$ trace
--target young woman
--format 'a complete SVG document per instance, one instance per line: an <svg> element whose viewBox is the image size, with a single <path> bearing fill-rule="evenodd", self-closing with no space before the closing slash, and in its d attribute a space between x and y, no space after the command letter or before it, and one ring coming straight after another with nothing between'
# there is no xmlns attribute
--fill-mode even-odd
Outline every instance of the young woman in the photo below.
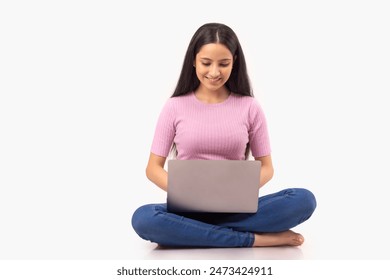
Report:
<svg viewBox="0 0 390 280"><path fill-rule="evenodd" d="M158 119L146 172L148 179L163 190L167 190L167 173L164 168L165 161L170 152L174 151L178 160L197 159L219 160L217 159L246 160L250 151L255 160L261 161L262 165L259 187L265 185L273 176L273 168L266 120L260 104L254 98L247 72L245 58L236 34L230 27L219 23L209 23L200 27L193 36L188 47L178 83L172 96L167 101ZM183 216L167 212L166 204L151 204L140 207L133 213L132 226L141 238L166 246L225 247L276 246L284 245L299 246L304 242L303 236L290 229L307 220L316 208L316 200L311 192L302 188L290 188L259 198L259 211L254 214L195 214Z"/></svg>

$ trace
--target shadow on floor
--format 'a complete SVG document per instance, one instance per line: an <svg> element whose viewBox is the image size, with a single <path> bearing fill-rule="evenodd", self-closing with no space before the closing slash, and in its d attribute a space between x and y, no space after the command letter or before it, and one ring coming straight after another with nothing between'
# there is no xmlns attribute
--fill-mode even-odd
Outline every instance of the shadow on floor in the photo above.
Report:
<svg viewBox="0 0 390 280"><path fill-rule="evenodd" d="M284 246L278 247L245 248L169 248L161 247L156 245L145 257L147 259L157 260L172 259L179 259L183 260L190 259L198 260L207 259L233 259L245 259L290 260L298 260L305 259L301 248L297 247Z"/></svg>

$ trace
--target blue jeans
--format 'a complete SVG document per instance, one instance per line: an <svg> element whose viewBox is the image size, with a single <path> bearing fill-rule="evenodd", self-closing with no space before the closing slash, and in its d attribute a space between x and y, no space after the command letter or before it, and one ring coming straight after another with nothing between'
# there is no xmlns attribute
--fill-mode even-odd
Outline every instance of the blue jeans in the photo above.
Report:
<svg viewBox="0 0 390 280"><path fill-rule="evenodd" d="M259 207L257 213L251 214L239 213L235 214L219 213L193 213L181 215L167 212L166 204L150 204L142 206L135 211L132 217L132 225L137 234L142 238L166 246L193 247L251 247L254 242L254 233L280 232L285 231L296 226L305 221L312 215L316 207L316 200L314 196L310 191L300 188L289 188L276 193L263 196L259 198Z"/></svg>

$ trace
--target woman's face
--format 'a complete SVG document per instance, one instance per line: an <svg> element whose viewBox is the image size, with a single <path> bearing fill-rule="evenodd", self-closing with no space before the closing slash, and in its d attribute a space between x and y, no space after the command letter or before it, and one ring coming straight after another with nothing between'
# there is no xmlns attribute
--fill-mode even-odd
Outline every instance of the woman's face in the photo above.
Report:
<svg viewBox="0 0 390 280"><path fill-rule="evenodd" d="M208 89L208 90L215 91L221 88L226 82L229 78L232 70L233 62L233 55L225 45L216 43L211 43L202 46L200 50L196 55L194 65L196 69L196 74L202 86Z"/></svg>

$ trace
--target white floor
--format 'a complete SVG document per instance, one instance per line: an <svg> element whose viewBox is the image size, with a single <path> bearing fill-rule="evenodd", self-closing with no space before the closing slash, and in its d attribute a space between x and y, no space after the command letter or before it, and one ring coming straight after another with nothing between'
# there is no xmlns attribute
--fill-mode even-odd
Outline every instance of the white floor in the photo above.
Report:
<svg viewBox="0 0 390 280"><path fill-rule="evenodd" d="M142 255L142 259L149 260L172 259L187 260L191 259L194 260L213 259L211 260L226 259L234 260L237 259L264 259L273 260L304 259L304 256L302 248L285 247L273 248L227 248L219 249L221 248L199 249L161 249L153 245L149 246L145 246L143 252L139 251Z"/></svg>

